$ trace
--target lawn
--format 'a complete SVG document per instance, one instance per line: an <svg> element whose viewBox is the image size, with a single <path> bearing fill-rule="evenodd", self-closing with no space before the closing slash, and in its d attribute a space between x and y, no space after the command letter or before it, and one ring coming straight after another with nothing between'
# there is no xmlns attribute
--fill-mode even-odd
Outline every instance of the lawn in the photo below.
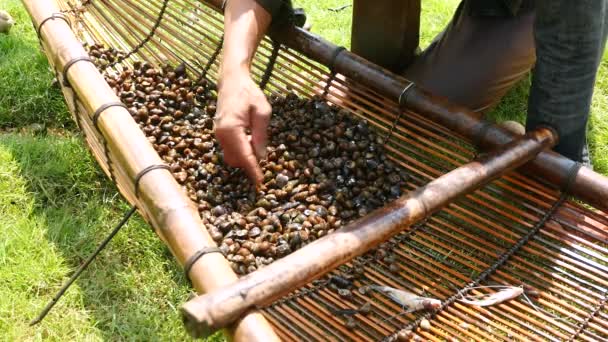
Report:
<svg viewBox="0 0 608 342"><path fill-rule="evenodd" d="M52 76L45 57L40 50L28 16L18 0L0 0L0 9L6 9L15 17L17 24L9 35L0 35L0 223L0 338L7 340L187 340L177 310L191 290L169 251L139 217L134 218L75 284L42 324L30 329L27 324L55 293L61 284L95 247L121 217L128 207L112 184L106 179L90 156L69 116L59 90L52 86ZM313 25L313 31L341 45L349 46L351 6L337 12L327 10L350 3L343 0L299 0L296 4L305 7ZM591 149L596 169L604 174L608 173L608 66L606 57L599 72L590 128ZM459 0L424 0L423 5L422 46L426 46L448 21ZM522 81L490 116L497 120L524 118L527 98L527 81Z"/></svg>
<svg viewBox="0 0 608 342"><path fill-rule="evenodd" d="M42 323L32 328L27 325L53 296L60 286L104 238L128 208L112 183L108 181L90 155L70 118L60 91L53 86L46 58L41 52L28 15L18 0L0 0L0 9L8 10L18 22L9 35L0 35L0 185L0 299L0 340L14 341L31 340L80 341L109 340L183 340L187 338L178 313L178 306L185 301L191 290L179 267L167 249L143 220L135 216L76 283Z"/></svg>

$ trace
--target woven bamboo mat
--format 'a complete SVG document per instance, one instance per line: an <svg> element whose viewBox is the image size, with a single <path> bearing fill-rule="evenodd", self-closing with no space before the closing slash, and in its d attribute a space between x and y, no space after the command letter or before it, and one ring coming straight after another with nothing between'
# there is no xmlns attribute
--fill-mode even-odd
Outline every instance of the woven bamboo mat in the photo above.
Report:
<svg viewBox="0 0 608 342"><path fill-rule="evenodd" d="M395 340L397 331L411 327L418 337L432 341L455 340L576 340L595 341L608 340L608 215L567 200L556 190L519 173L511 173L485 187L464 197L392 240L399 268L391 270L381 258L366 256L353 262L364 268L363 276L356 278L350 298L344 298L325 281L316 281L267 307L263 312L282 339L289 340ZM254 77L269 94L295 93L304 97L318 95L368 121L386 141L385 147L392 160L412 174L408 189L414 189L471 160L477 153L470 144L416 113L399 111L396 103L366 88L291 50L265 39L257 53L253 66ZM157 64L185 64L190 74L208 78L212 83L216 79L222 40L222 16L201 2L185 0L148 1L142 0L91 0L74 6L70 1L60 1L62 8L70 13L74 30L84 43L101 43L127 52L141 46L125 64L144 59ZM521 298L498 305L482 308L463 304L458 301L458 291L474 285L530 285L540 293L533 306ZM367 284L386 285L441 299L445 304L433 315L424 312L400 315L401 307L379 293L360 294L356 289ZM341 316L334 313L335 309L355 309L368 302L372 305L368 315ZM351 271L353 264L346 264L333 272L343 275ZM431 329L423 330L418 325L423 317L430 319ZM472 294L485 292L475 289Z"/></svg>

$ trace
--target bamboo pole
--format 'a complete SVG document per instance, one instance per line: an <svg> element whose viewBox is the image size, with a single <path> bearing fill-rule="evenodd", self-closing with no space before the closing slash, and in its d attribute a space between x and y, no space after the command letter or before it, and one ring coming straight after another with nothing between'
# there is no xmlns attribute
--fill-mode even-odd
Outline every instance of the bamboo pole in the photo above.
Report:
<svg viewBox="0 0 608 342"><path fill-rule="evenodd" d="M420 188L323 238L318 240L222 289L198 297L184 304L181 310L186 327L192 336L199 337L208 336L216 330L231 323L248 310L267 304L285 295L330 271L336 267L370 250L397 233L437 211L457 198L482 186L532 159L542 151L555 145L557 138L555 133L550 129L540 128L488 155L454 170Z"/></svg>
<svg viewBox="0 0 608 342"><path fill-rule="evenodd" d="M163 170L155 170L145 175L140 182L140 198L134 196L133 185L134 176L150 165L164 164L160 158L125 108L111 107L104 111L98 122L100 133L98 137L105 140L114 166L119 189L128 200L136 204L140 212L155 228L158 235L168 246L180 264L184 264L189 257L203 248L215 246L200 219L197 210L170 173ZM72 65L67 73L67 80L79 100L80 113L86 112L87 117L81 122L89 133L86 137L90 142L96 140L96 134L91 122L90 115L102 105L119 100L94 65L84 60ZM67 63L77 57L88 56L64 20L47 20L42 28L41 33L43 47L53 68L62 71ZM203 255L191 269L190 277L197 292L202 293L223 287L237 279L228 262L223 256L217 253ZM229 331L236 341L277 341L278 337L261 314L253 312L232 326ZM44 20L60 10L54 1L24 0L25 5L36 27ZM99 145L91 144L91 148L97 150L96 157L103 163Z"/></svg>
<svg viewBox="0 0 608 342"><path fill-rule="evenodd" d="M338 47L320 37L300 28L294 27L274 32L271 37L275 40L326 66L333 66L334 71L366 86L391 99L398 100L404 90L411 82L348 51L343 51L336 56L334 54ZM404 107L424 116L442 125L455 133L472 141L482 149L489 150L507 143L517 137L517 134L483 120L481 113L476 113L465 107L450 102L446 99L432 94L414 84L406 93ZM561 188L569 183L570 173L577 163L552 151L544 151L520 169L526 173ZM569 190L572 195L601 210L608 210L608 177L599 174L590 169L583 167L574 176ZM222 7L222 0L204 0L217 10Z"/></svg>

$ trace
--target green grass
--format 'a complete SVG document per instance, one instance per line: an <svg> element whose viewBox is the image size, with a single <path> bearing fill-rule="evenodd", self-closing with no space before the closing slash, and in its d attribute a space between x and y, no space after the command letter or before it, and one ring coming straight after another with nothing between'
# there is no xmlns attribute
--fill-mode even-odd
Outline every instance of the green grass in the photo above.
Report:
<svg viewBox="0 0 608 342"><path fill-rule="evenodd" d="M0 336L9 340L105 340L109 339L164 340L187 339L176 308L188 297L189 287L170 254L145 222L138 218L131 220L41 324L30 329L26 324L40 311L71 273L93 250L128 208L116 193L116 189L103 177L83 145L81 137L72 135L37 137L25 132L0 135L0 224L3 233L0 244Z"/></svg>
<svg viewBox="0 0 608 342"><path fill-rule="evenodd" d="M81 277L44 321L36 327L28 327L28 323L51 298L61 285L103 238L120 218L128 207L91 158L69 117L61 92L51 86L53 76L34 34L29 17L17 0L0 0L0 9L6 9L15 17L17 24L9 34L0 36L0 233L0 340L14 341L31 340L187 340L176 309L187 298L190 288L168 250L139 216L133 219ZM304 0L295 2L306 8L313 25L313 31L340 45L349 46L352 8L347 8L337 13L326 9L339 7L350 2L333 0L317 1ZM590 128L590 139L596 170L608 174L608 113L608 59L604 58L598 79ZM458 0L424 0L423 7L421 46L426 46L450 18ZM525 80L509 94L490 116L498 120L510 118L522 120L526 109L527 85ZM40 124L48 129L37 135L31 133L30 124Z"/></svg>
<svg viewBox="0 0 608 342"><path fill-rule="evenodd" d="M40 46L29 17L19 1L13 0L0 0L0 8L8 11L14 18L16 22L9 35L0 34L0 128L19 126L36 123L54 127L73 127L61 93L51 86L54 76L51 72L46 58L40 51Z"/></svg>
<svg viewBox="0 0 608 342"><path fill-rule="evenodd" d="M52 76L45 57L40 51L29 17L17 0L0 0L0 9L6 9L15 17L17 24L9 35L0 35L0 158L0 325L0 341L48 340L59 341L126 340L164 341L169 340L187 340L177 309L187 298L191 290L180 269L167 249L144 221L138 217L133 218L66 294L41 324L30 328L28 324L54 295L61 285L94 249L120 219L128 207L109 180L103 175L86 148L80 135L76 133L60 91L51 86ZM33 135L30 125L35 123L47 128L41 134Z"/></svg>

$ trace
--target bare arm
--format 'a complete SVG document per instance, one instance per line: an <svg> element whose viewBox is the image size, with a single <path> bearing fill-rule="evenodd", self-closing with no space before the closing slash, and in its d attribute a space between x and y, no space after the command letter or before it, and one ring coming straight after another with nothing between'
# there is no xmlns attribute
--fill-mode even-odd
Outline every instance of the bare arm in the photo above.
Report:
<svg viewBox="0 0 608 342"><path fill-rule="evenodd" d="M215 134L223 149L225 162L234 167L241 167L245 169L249 177L257 184L261 183L263 177L257 160L265 157L267 137L267 128L271 113L271 108L263 93L252 80L250 74L251 62L256 50L272 19L270 14L254 0L233 0L228 2L225 12L225 34L223 58L220 71L218 86L218 105L215 122ZM247 128L251 129L251 136L247 136L245 132Z"/></svg>
<svg viewBox="0 0 608 342"><path fill-rule="evenodd" d="M225 31L224 54L221 69L222 76L229 75L231 71L241 72L249 75L251 61L259 43L269 27L272 18L268 12L254 0L234 0L228 2L226 7L224 20L225 26Z"/></svg>

